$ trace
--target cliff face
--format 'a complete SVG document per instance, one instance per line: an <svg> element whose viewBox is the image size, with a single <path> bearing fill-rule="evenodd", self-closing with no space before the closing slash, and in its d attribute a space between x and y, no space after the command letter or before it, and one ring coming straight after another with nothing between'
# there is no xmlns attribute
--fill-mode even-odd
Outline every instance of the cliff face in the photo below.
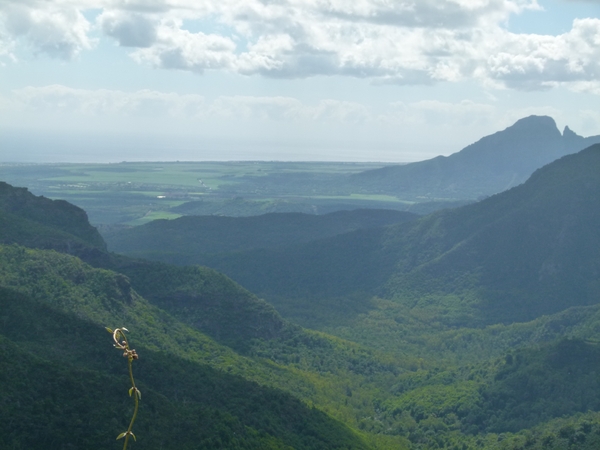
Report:
<svg viewBox="0 0 600 450"><path fill-rule="evenodd" d="M84 210L63 200L51 200L47 198L33 195L25 188L14 187L4 182L0 182L0 220L3 226L0 230L0 242L5 244L16 243L36 248L53 249L68 253L77 254L84 251L97 250L105 251L107 246L96 228L90 225L87 215Z"/></svg>

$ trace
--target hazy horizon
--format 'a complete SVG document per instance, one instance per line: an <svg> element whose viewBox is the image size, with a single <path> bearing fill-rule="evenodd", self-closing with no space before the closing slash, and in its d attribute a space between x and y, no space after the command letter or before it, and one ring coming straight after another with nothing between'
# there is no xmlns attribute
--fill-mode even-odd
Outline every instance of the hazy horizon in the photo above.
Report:
<svg viewBox="0 0 600 450"><path fill-rule="evenodd" d="M147 136L121 135L105 136L98 134L62 134L42 132L32 133L10 131L3 133L4 148L0 163L92 163L195 161L282 161L299 162L306 161L408 163L432 158L442 154L450 154L461 149L449 152L442 144L435 145L417 144L401 146L395 143L379 144L375 153L368 142L355 142L351 143L318 141L297 143L249 140L205 139L201 141L194 141L168 136Z"/></svg>
<svg viewBox="0 0 600 450"><path fill-rule="evenodd" d="M308 160L410 162L450 154L531 114L553 116L561 131L566 125L582 136L600 135L600 79L600 3L581 0L534 0L480 1L454 0L388 3L376 0L317 2L298 0L266 4L258 0L178 1L157 0L151 3L106 0L0 1L0 161L33 162L106 162L150 160Z"/></svg>

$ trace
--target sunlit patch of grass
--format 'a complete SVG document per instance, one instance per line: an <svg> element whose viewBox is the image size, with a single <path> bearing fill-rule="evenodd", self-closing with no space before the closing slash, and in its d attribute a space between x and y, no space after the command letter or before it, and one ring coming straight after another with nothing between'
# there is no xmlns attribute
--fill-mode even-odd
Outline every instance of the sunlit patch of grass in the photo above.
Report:
<svg viewBox="0 0 600 450"><path fill-rule="evenodd" d="M181 215L165 211L150 211L144 216L131 221L127 222L127 225L136 226L145 224L154 220L163 219L172 220L181 217Z"/></svg>

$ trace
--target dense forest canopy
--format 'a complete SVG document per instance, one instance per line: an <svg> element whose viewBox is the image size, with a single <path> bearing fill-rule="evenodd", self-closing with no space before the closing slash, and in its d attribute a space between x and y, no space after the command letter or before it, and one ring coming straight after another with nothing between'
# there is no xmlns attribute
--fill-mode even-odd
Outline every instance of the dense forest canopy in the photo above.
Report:
<svg viewBox="0 0 600 450"><path fill-rule="evenodd" d="M407 212L366 209L314 216L303 214L270 214L249 218L189 217L110 232L111 251L129 245L129 255L111 253L83 210L67 202L33 195L26 189L0 183L0 448L110 448L130 414L126 366L103 327L126 326L138 354L135 378L144 395L132 448L297 449L596 449L600 443L600 228L600 144L562 157L563 147L550 148L547 153L561 158L535 171L525 183L471 204L418 217ZM534 123L543 132L555 125L542 117L520 123L485 142L500 142ZM583 137L550 132L548 139L584 143Z"/></svg>

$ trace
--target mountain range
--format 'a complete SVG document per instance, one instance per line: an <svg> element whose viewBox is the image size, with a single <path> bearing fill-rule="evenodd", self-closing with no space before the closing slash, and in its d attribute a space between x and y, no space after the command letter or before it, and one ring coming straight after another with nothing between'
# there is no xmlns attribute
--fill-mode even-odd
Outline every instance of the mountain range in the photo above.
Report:
<svg viewBox="0 0 600 450"><path fill-rule="evenodd" d="M284 386L307 390L306 381L278 364L250 360L241 354L260 351L261 341L293 339L310 342L317 352L332 349L328 338L312 335L284 321L271 306L211 269L179 268L105 253L105 244L88 222L84 211L70 204L34 196L25 189L3 184L0 220L5 225L0 232L0 355L0 381L3 387L0 397L0 448L108 448L118 433L117 422L126 427L129 405L126 393L127 368L103 327L128 324L141 359L139 365L145 407L137 426L145 448L252 448L257 449L370 448L351 429L321 411L309 407L280 389ZM267 374L279 366L279 374ZM144 299L133 287L148 295ZM358 357L369 359L368 352Z"/></svg>
<svg viewBox="0 0 600 450"><path fill-rule="evenodd" d="M133 366L143 399L132 448L297 449L493 449L597 449L600 441L600 381L598 377L600 326L600 232L596 225L600 217L600 145L594 145L537 169L525 183L473 204L420 217L361 211L330 216L314 221L303 216L263 216L238 239L219 237L218 228L229 222L214 222L209 239L184 256L213 267L178 266L111 253L82 210L65 202L36 197L24 189L0 184L0 448L110 448L130 417L126 364L103 327L127 326L140 358ZM275 217L288 225L296 218L304 226L281 233L264 225ZM164 250L175 261L181 249L164 241L147 252L159 258ZM144 239L138 240L136 250L144 252Z"/></svg>
<svg viewBox="0 0 600 450"><path fill-rule="evenodd" d="M569 155L536 171L526 183L472 205L441 211L420 219L378 228L367 228L303 243L251 250L213 254L197 253L193 257L186 253L183 260L210 266L226 274L250 290L265 298L287 317L293 319L296 313L307 316L317 303L325 310L331 301L334 316L343 298L347 310L364 311L366 299L375 295L402 302L415 308L421 308L418 298L435 296L437 308L441 302L451 305L444 319L456 325L507 323L530 320L543 314L551 314L571 306L595 303L600 292L598 283L600 234L595 224L600 220L600 144L573 155ZM157 254L161 251L150 239L148 248Z"/></svg>
<svg viewBox="0 0 600 450"><path fill-rule="evenodd" d="M410 164L389 166L366 171L350 176L350 185L365 192L398 195L405 199L413 198L422 201L426 199L478 199L501 192L524 182L537 169L565 155L575 153L600 141L600 136L584 137L578 135L567 126L561 135L554 120L547 116L531 116L519 120L514 124L504 130L485 137L456 153Z"/></svg>

